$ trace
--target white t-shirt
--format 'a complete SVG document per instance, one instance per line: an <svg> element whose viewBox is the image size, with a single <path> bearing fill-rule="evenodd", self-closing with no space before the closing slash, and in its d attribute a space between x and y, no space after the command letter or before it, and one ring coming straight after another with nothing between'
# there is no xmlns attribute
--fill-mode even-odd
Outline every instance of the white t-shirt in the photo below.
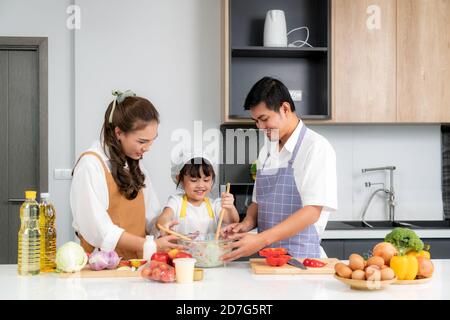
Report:
<svg viewBox="0 0 450 320"><path fill-rule="evenodd" d="M88 243L97 248L107 251L114 250L124 230L113 223L107 211L109 204L109 197L106 179L103 167L98 158L92 155L85 155L79 161L75 169L72 181L70 193L70 202L73 218L72 226ZM149 178L147 171L143 167L140 162L141 171L145 174L145 184L147 186L143 189L146 217L146 230L147 234L155 234L155 223L160 211L160 204ZM110 171L111 169L111 164L102 147L98 140L86 151L91 151L97 153L102 159Z"/></svg>
<svg viewBox="0 0 450 320"><path fill-rule="evenodd" d="M322 136L309 128L306 132L299 150L293 164L295 182L298 190L301 197L303 206L313 205L318 206L323 206L320 219L314 224L320 237L323 234L329 217L330 212L337 210L337 186L336 163L336 155L334 150L330 143ZM261 169L264 163L264 169L286 168L291 158L301 130L304 125L301 119L295 130L283 147L278 153L278 145L268 158L268 146L264 145L261 150L257 162L257 170ZM253 202L257 203L256 196L256 179L252 200Z"/></svg>
<svg viewBox="0 0 450 320"><path fill-rule="evenodd" d="M184 234L194 233L198 231L201 234L208 234L215 233L221 209L221 198L214 199L210 199L210 203L214 214L214 220L209 215L206 203L202 202L200 206L195 206L188 201L186 208L186 215L182 220L180 216L183 198L183 194L170 195L166 207L171 208L174 213L173 219L180 223L173 228L177 232Z"/></svg>

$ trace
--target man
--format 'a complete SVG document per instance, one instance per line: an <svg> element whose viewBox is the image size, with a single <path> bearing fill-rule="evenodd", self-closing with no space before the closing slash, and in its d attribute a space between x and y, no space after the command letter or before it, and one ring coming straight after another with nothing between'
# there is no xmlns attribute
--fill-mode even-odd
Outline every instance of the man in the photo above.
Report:
<svg viewBox="0 0 450 320"><path fill-rule="evenodd" d="M266 76L254 85L246 99L244 108L250 111L258 129L264 130L269 140L275 144L275 148L268 148L266 144L260 151L257 163L257 176L254 189L252 203L248 208L245 219L240 223L232 224L223 229L222 236L238 240L230 245L234 250L221 258L225 261L230 261L253 254L265 247L286 247L290 255L298 258L303 257L317 258L324 255L320 246L320 235L324 230L330 211L337 210L336 156L333 148L325 138L312 130L308 129L295 113L295 107L287 87L278 80ZM258 234L247 233L258 226Z"/></svg>

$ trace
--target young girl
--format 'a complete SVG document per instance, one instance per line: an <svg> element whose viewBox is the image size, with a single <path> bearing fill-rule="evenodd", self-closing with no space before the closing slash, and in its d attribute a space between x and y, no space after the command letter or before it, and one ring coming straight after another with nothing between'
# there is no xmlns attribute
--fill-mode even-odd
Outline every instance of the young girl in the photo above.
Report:
<svg viewBox="0 0 450 320"><path fill-rule="evenodd" d="M165 227L172 227L176 232L194 237L198 234L206 235L215 233L220 213L223 207L224 211L223 224L226 224L239 222L239 216L237 210L233 204L234 198L232 194L224 192L219 199L211 200L207 197L211 191L215 178L215 173L210 161L204 157L198 157L186 155L181 163L182 168L179 170L180 165L172 167L172 177L177 186L183 188L183 193L170 196L166 205L157 222Z"/></svg>
<svg viewBox="0 0 450 320"><path fill-rule="evenodd" d="M109 104L104 117L101 140L94 143L91 148L81 154L74 169L70 195L70 201L73 217L73 226L83 248L88 252L92 252L94 248L99 248L105 251L115 250L124 259L148 257L158 249L163 250L180 247L171 242L177 238L170 236L154 240L146 235L150 233L159 212L159 203L148 176L140 161L145 153L149 150L157 135L159 116L157 111L150 101L141 97L137 97L132 91L120 92L113 92L114 100Z"/></svg>

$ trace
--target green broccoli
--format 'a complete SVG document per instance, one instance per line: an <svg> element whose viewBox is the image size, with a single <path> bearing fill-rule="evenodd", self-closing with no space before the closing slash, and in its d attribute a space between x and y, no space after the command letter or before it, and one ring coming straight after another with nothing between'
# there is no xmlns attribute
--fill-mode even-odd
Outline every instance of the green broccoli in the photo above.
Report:
<svg viewBox="0 0 450 320"><path fill-rule="evenodd" d="M384 241L393 244L398 250L401 256L410 251L419 251L423 249L424 245L422 241L413 230L405 228L395 228L393 231L386 235Z"/></svg>

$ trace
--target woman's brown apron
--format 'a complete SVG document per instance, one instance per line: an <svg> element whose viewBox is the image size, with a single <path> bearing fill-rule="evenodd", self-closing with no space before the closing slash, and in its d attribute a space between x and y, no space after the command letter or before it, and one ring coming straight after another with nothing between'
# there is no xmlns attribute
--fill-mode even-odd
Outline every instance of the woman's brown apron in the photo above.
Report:
<svg viewBox="0 0 450 320"><path fill-rule="evenodd" d="M135 199L131 200L126 199L119 191L119 189L112 175L99 155L94 152L89 151L82 154L81 155L77 162L85 155L92 155L98 158L104 170L108 189L109 199L109 203L107 211L113 223L123 229L127 232L137 236L145 238L146 234L145 229L146 225L145 208L144 196L142 190L139 191L138 195ZM115 250L122 259L135 259L142 258L142 251L136 252L135 251L123 250L116 248ZM83 235L76 233L80 240L80 243L86 252L92 252L95 248L86 241L82 236Z"/></svg>

